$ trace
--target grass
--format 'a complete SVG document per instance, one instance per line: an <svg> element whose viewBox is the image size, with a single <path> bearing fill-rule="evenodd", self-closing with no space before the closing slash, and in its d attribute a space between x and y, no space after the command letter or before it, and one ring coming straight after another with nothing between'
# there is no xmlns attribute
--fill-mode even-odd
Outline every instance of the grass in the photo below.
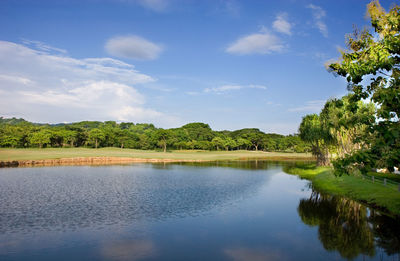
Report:
<svg viewBox="0 0 400 261"><path fill-rule="evenodd" d="M386 186L380 183L373 183L368 179L364 179L360 177L345 175L338 177L335 176L332 169L327 167L316 167L312 164L297 164L297 166L284 170L290 174L294 174L311 181L314 188L321 191L331 194L344 196L365 203L369 205L391 213L396 215L400 215L400 192L396 185L389 184Z"/></svg>
<svg viewBox="0 0 400 261"><path fill-rule="evenodd" d="M118 148L102 148L98 149L88 148L52 148L40 149L36 148L22 149L0 149L0 161L31 160L56 159L65 158L88 157L122 157L148 159L163 159L186 160L202 160L206 161L225 160L250 159L262 159L285 160L297 160L312 159L311 154L301 153L284 153L274 152L252 151L241 150L237 151L211 151L189 150L177 150L164 153L159 151L147 150L122 149Z"/></svg>

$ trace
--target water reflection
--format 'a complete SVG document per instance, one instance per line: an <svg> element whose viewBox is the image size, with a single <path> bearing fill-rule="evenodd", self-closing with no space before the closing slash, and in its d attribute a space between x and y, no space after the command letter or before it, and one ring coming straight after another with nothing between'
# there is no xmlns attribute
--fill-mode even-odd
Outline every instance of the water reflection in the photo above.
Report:
<svg viewBox="0 0 400 261"><path fill-rule="evenodd" d="M227 206L238 200L242 200L254 194L273 175L260 175L240 170L251 166L245 163L227 164L230 168L207 167L207 172L198 167L184 166L177 164L148 164L133 166L79 167L54 167L3 169L0 178L0 234L19 232L25 233L37 230L75 230L85 227L100 227L110 225L119 225L130 224L134 221L141 220L159 220L189 216L206 215L210 210ZM262 168L267 168L269 164L263 164Z"/></svg>
<svg viewBox="0 0 400 261"><path fill-rule="evenodd" d="M244 160L238 160L236 161L221 161L199 162L186 162L170 164L160 164L163 166L158 168L168 168L174 166L172 165L190 166L198 168L201 167L206 168L210 167L229 168L239 169L246 170L262 170L278 168L281 169L282 165L287 166L291 166L297 163L293 161L281 162L265 160L250 160L252 161ZM155 164L154 167L157 167L159 164Z"/></svg>
<svg viewBox="0 0 400 261"><path fill-rule="evenodd" d="M326 250L333 251L338 251L343 258L349 259L353 259L360 255L372 257L376 255L378 250L384 250L387 255L397 255L400 259L400 218L392 218L369 209L363 205L351 200L345 198L322 194L314 190L309 198L300 200L298 208L298 213L304 223L311 226L318 226L319 239Z"/></svg>
<svg viewBox="0 0 400 261"><path fill-rule="evenodd" d="M121 241L117 242L109 243L103 246L101 250L101 256L107 260L114 260L119 261L132 260L132 261L146 258L147 259L151 257L155 256L156 253L154 243L150 240L129 240L127 241Z"/></svg>

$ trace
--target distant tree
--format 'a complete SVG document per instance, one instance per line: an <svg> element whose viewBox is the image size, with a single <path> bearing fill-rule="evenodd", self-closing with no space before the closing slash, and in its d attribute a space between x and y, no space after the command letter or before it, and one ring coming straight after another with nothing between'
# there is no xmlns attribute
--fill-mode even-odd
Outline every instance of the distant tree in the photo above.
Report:
<svg viewBox="0 0 400 261"><path fill-rule="evenodd" d="M44 129L39 131L38 131L30 134L28 139L29 139L30 144L37 145L40 147L38 148L43 148L44 145L50 143L50 140L51 134L48 130Z"/></svg>
<svg viewBox="0 0 400 261"><path fill-rule="evenodd" d="M67 143L69 143L70 147L74 147L74 142L76 141L77 137L76 138L77 134L75 131L71 130L64 130L62 133L64 142Z"/></svg>
<svg viewBox="0 0 400 261"><path fill-rule="evenodd" d="M154 138L158 145L163 148L163 152L166 152L167 150L167 146L171 141L172 134L171 131L163 129L158 129L154 134Z"/></svg>
<svg viewBox="0 0 400 261"><path fill-rule="evenodd" d="M258 150L259 145L263 142L264 137L263 133L259 132L255 132L247 134L247 139L251 142L254 147L257 152Z"/></svg>
<svg viewBox="0 0 400 261"><path fill-rule="evenodd" d="M224 140L224 146L226 151L229 151L227 150L232 149L236 147L237 145L237 144L232 138L228 137Z"/></svg>
<svg viewBox="0 0 400 261"><path fill-rule="evenodd" d="M250 141L244 138L240 137L236 140L236 143L239 149L244 149L246 150L252 145Z"/></svg>
<svg viewBox="0 0 400 261"><path fill-rule="evenodd" d="M98 148L100 142L101 142L105 139L105 135L104 135L103 131L97 128L93 128L95 129L90 130L88 134L89 142L92 144L94 144L96 149Z"/></svg>
<svg viewBox="0 0 400 261"><path fill-rule="evenodd" d="M218 150L223 147L224 147L224 139L223 139L220 137L217 137L213 138L211 142L214 148L216 148L216 150Z"/></svg>
<svg viewBox="0 0 400 261"><path fill-rule="evenodd" d="M213 139L214 135L209 125L207 124L196 122L198 123L190 123L183 126L182 127L187 133L190 141L191 140L206 141L210 141Z"/></svg>

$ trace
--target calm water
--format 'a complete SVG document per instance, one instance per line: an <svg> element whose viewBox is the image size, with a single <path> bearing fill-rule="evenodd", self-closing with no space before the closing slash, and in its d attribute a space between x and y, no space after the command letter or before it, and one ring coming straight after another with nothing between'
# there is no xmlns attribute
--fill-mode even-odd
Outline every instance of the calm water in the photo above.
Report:
<svg viewBox="0 0 400 261"><path fill-rule="evenodd" d="M366 260L400 260L400 220L388 217L350 200L321 194L312 190L309 182L284 173L282 163L256 161L200 164L140 164L120 166L86 166L0 169L0 260L339 260L343 259Z"/></svg>

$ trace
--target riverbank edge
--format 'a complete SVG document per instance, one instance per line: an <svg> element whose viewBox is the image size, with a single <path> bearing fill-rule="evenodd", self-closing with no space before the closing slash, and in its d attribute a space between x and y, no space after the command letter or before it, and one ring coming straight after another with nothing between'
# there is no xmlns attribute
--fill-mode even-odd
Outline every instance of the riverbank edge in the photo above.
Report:
<svg viewBox="0 0 400 261"><path fill-rule="evenodd" d="M4 161L0 161L0 167L18 167L41 166L46 166L69 165L105 165L112 164L145 163L164 163L187 162L200 162L204 160L193 160L161 159L155 159L137 158L115 157L75 157L73 158L45 159L41 160L20 160Z"/></svg>
<svg viewBox="0 0 400 261"><path fill-rule="evenodd" d="M354 176L344 175L340 177L336 177L333 173L333 169L330 167L321 167L309 168L289 167L285 169L286 173L299 176L302 179L306 179L312 182L312 186L319 191L333 195L343 196L359 202L368 206L369 207L376 209L388 215L400 218L400 191L391 190L376 183L375 184Z"/></svg>
<svg viewBox="0 0 400 261"><path fill-rule="evenodd" d="M260 160L283 161L294 161L313 160L312 158L304 157L293 157L289 156L285 157L279 156L273 156L269 157L243 158L243 157L227 159L181 159L159 158L145 158L123 157L82 157L64 158L52 159L30 160L20 160L0 161L0 168L13 167L22 167L45 166L79 165L107 165L118 164L141 163L163 163L198 162L228 161L231 160Z"/></svg>

